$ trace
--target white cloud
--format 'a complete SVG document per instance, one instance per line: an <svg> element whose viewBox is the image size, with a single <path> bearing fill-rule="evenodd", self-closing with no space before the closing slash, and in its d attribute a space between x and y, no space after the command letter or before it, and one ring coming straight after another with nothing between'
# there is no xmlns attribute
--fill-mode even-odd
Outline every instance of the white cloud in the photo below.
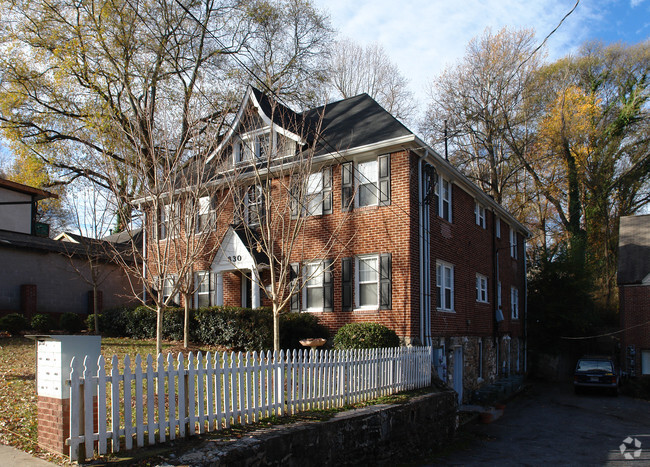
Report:
<svg viewBox="0 0 650 467"><path fill-rule="evenodd" d="M642 4L645 0L630 0L630 6L633 8L638 6Z"/></svg>
<svg viewBox="0 0 650 467"><path fill-rule="evenodd" d="M333 26L342 34L362 44L378 41L383 46L405 76L410 80L412 90L419 99L426 99L425 89L428 82L448 65L455 63L463 54L470 39L481 34L488 27L495 31L505 26L513 28L534 28L539 42L556 27L562 18L576 3L572 0L463 0L459 1L421 0L396 1L392 0L358 0L354 2L347 0L315 0L319 6L330 12ZM588 37L587 23L603 20L595 2L583 2L565 21L562 26L547 42L549 58L557 58L573 50ZM612 0L597 0L607 2Z"/></svg>

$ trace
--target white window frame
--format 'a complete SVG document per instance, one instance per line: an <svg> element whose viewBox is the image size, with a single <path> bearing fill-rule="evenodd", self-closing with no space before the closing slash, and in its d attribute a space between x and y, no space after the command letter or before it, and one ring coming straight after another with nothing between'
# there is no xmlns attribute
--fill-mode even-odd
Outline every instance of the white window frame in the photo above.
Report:
<svg viewBox="0 0 650 467"><path fill-rule="evenodd" d="M437 305L437 311L455 312L454 305L454 265L441 261L436 261L436 287L441 290L438 294L439 298ZM447 302L445 291L450 290L450 295L449 304Z"/></svg>
<svg viewBox="0 0 650 467"><path fill-rule="evenodd" d="M640 354L641 372L642 375L650 375L650 350L641 350ZM647 365L644 365L644 359L647 358Z"/></svg>
<svg viewBox="0 0 650 467"><path fill-rule="evenodd" d="M216 229L216 223L214 218L215 212L213 208L212 198L209 196L204 196L197 199L198 206L196 212L196 232L201 233L211 231ZM202 225L201 219L205 219Z"/></svg>
<svg viewBox="0 0 650 467"><path fill-rule="evenodd" d="M305 189L306 196L306 200L304 208L305 212L304 215L309 216L322 215L323 211L324 181L323 171L311 173L308 177Z"/></svg>
<svg viewBox="0 0 650 467"><path fill-rule="evenodd" d="M275 139L274 134L268 126L264 128L249 132L238 136L234 144L233 155L235 163L244 163L262 159L267 156L266 152L269 151L273 152L275 147L274 143Z"/></svg>
<svg viewBox="0 0 650 467"><path fill-rule="evenodd" d="M322 300L319 307L308 306L308 293L310 288L320 288L323 294L324 292L324 281L325 265L324 261L320 260L318 261L314 261L308 262L303 265L303 281L304 287L302 295L302 307L303 311L314 312L323 312ZM309 273L309 267L317 267L314 273Z"/></svg>
<svg viewBox="0 0 650 467"><path fill-rule="evenodd" d="M476 224L484 229L488 228L487 227L486 220L486 208L477 201L476 200L475 207L475 220Z"/></svg>
<svg viewBox="0 0 650 467"><path fill-rule="evenodd" d="M489 303L488 294L488 280L487 276L476 273L476 301L480 303Z"/></svg>
<svg viewBox="0 0 650 467"><path fill-rule="evenodd" d="M355 268L354 266L355 279L354 283L355 291L354 295L355 299L355 310L379 310L380 290L380 274L379 270L380 266L380 256L377 254L372 254L370 255L361 255L355 257ZM372 284L376 284L376 302L373 304L361 305L360 300L360 289L362 284ZM375 260L375 266L374 271L375 277L375 281L361 281L360 274L360 269L361 263L369 260Z"/></svg>
<svg viewBox="0 0 650 467"><path fill-rule="evenodd" d="M380 197L379 188L379 157L360 161L356 163L354 167L355 173L355 180L354 186L356 187L355 202L355 208L374 206L378 206ZM371 204L361 204L361 196L362 187L374 185L375 189L375 195L376 201ZM363 174L360 169L360 165L371 164L375 163L374 180Z"/></svg>
<svg viewBox="0 0 650 467"><path fill-rule="evenodd" d="M510 253L512 258L517 259L518 259L518 253L517 234L516 230L511 226L510 227Z"/></svg>
<svg viewBox="0 0 650 467"><path fill-rule="evenodd" d="M511 315L512 319L519 319L519 292L518 288L513 286L512 288L511 286Z"/></svg>
<svg viewBox="0 0 650 467"><path fill-rule="evenodd" d="M501 238L501 222L499 217L495 217L495 222L496 238Z"/></svg>
<svg viewBox="0 0 650 467"><path fill-rule="evenodd" d="M195 274L195 287L196 287L194 295L195 309L200 307L199 301L201 296L208 296L208 302L207 306L209 307L214 305L214 299L212 291L210 289L210 284L213 279L211 271L196 271ZM201 286L203 283L201 280L202 276L203 278L207 277L207 292L201 290Z"/></svg>
<svg viewBox="0 0 650 467"><path fill-rule="evenodd" d="M441 175L439 176L438 182L436 186L436 190L438 198L438 213L439 217L446 220L451 223L453 218L452 213L452 182L446 179ZM448 206L448 210L447 215L444 215L444 208L446 203Z"/></svg>

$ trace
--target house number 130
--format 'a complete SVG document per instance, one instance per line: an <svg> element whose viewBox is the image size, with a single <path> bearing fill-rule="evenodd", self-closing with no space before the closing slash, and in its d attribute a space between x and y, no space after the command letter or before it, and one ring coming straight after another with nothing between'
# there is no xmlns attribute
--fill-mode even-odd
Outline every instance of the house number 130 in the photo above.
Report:
<svg viewBox="0 0 650 467"><path fill-rule="evenodd" d="M240 255L236 255L234 256L229 256L227 261L234 262L232 263L237 262L242 260L242 256Z"/></svg>

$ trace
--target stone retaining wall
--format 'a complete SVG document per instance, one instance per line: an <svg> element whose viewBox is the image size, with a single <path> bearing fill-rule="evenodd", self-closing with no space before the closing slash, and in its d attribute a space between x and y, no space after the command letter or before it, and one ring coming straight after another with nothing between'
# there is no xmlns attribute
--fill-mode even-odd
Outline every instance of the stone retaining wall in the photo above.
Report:
<svg viewBox="0 0 650 467"><path fill-rule="evenodd" d="M199 456L210 459L209 465L216 466L238 465L261 466L310 466L387 464L416 458L448 442L454 437L456 424L456 394L452 391L444 391L416 397L407 403L391 405L379 405L340 413L326 421L298 423L250 433L238 442L212 441L209 452L204 448L199 452L189 453L179 459L183 462L190 461L184 457Z"/></svg>

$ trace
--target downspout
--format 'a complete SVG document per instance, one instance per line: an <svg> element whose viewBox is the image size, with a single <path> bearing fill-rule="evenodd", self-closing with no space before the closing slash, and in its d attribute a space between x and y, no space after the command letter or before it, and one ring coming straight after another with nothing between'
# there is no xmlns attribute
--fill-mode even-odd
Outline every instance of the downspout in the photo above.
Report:
<svg viewBox="0 0 650 467"><path fill-rule="evenodd" d="M498 339L498 329L499 323L497 319L499 307L499 264L498 249L496 243L496 223L501 221L493 210L492 241L492 250L493 254L492 258L493 262L493 272L494 276L493 285L493 301L494 305L493 318L493 337L497 351L496 354L496 359L497 379L499 374L499 362Z"/></svg>
<svg viewBox="0 0 650 467"><path fill-rule="evenodd" d="M419 254L420 256L419 279L420 321L420 341L422 345L426 345L425 340L425 320L424 297L424 274L423 259L424 255L423 250L424 246L423 235L423 187L422 170L423 160L421 157L418 162L418 190L419 212L418 226L419 234Z"/></svg>
<svg viewBox="0 0 650 467"><path fill-rule="evenodd" d="M432 346L431 331L430 286L431 288L430 267L430 237L428 225L429 219L429 207L425 200L423 173L423 167L428 150L424 157L419 160L418 169L419 216L420 287L420 338L422 345L428 346Z"/></svg>
<svg viewBox="0 0 650 467"><path fill-rule="evenodd" d="M527 374L527 363L528 359L527 350L527 315L528 303L527 299L528 295L527 265L526 247L526 240L524 237L523 241L524 251L523 257L524 265L524 323L524 374Z"/></svg>

